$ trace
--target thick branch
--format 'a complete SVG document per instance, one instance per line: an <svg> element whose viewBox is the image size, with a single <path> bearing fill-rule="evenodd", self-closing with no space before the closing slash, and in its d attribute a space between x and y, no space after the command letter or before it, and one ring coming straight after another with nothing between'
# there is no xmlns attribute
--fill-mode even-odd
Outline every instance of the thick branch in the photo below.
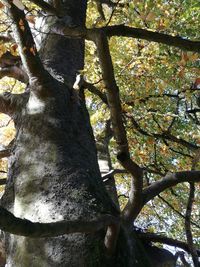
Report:
<svg viewBox="0 0 200 267"><path fill-rule="evenodd" d="M181 171L183 172L172 173L168 174L162 179L153 183L147 187L143 190L143 205L144 205L149 201L166 189L176 185L179 183L188 182L200 182L200 171Z"/></svg>
<svg viewBox="0 0 200 267"><path fill-rule="evenodd" d="M88 221L83 221L79 220L73 221L64 221L48 223L34 223L26 219L21 219L16 217L11 213L2 207L0 207L0 229L6 232L8 232L16 235L27 236L32 238L53 237L65 234L76 233L88 233L97 231L109 225L114 225L119 223L119 219L110 215L103 215L99 218L94 220Z"/></svg>
<svg viewBox="0 0 200 267"><path fill-rule="evenodd" d="M37 52L36 48L30 28L26 19L25 16L24 12L16 7L11 1L7 0L4 0L9 4L7 5L11 7L7 9L7 11L8 15L12 21L13 29L14 36L17 44L18 44L19 51L23 65L24 66L30 80L31 81L35 81L35 80L39 81L43 81L46 76L47 78L47 73L44 68L42 63Z"/></svg>
<svg viewBox="0 0 200 267"><path fill-rule="evenodd" d="M187 240L188 246L193 259L194 267L199 267L198 255L195 247L193 241L193 239L191 227L191 220L192 208L194 200L195 191L195 187L194 183L190 183L190 188L189 195L188 199L186 212L185 219L185 229Z"/></svg>
<svg viewBox="0 0 200 267"><path fill-rule="evenodd" d="M116 83L114 73L107 37L103 34L95 36L94 40L96 44L102 72L103 79L107 90L107 97L108 103L110 110L113 130L117 145L118 153L117 157L120 162L125 169L131 173L132 177L131 187L129 200L123 212L123 216L126 221L129 222L134 218L142 202L141 195L142 197L142 188L143 184L142 177L142 170L136 163L132 161L130 157L127 138L125 128L123 124L122 115L122 111L119 93L119 89Z"/></svg>
<svg viewBox="0 0 200 267"><path fill-rule="evenodd" d="M189 250L188 244L182 241L176 240L165 236L152 233L141 233L136 232L137 236L142 240L150 242L156 242L172 246L181 248L181 249L185 250L185 251L190 253L190 248ZM198 254L200 257L200 250L198 250Z"/></svg>
<svg viewBox="0 0 200 267"><path fill-rule="evenodd" d="M56 15L54 16L59 16L59 11L51 5L46 2L42 0L31 0L31 2L32 2L41 8L42 8L42 10L49 14Z"/></svg>
<svg viewBox="0 0 200 267"><path fill-rule="evenodd" d="M173 46L187 51L200 52L200 42L198 41L194 41L188 40L184 38L176 36L173 36L166 34L150 31L143 29L138 28L134 28L123 25L117 25L104 27L100 28L88 29L82 27L78 27L72 28L65 26L57 24L56 28L52 29L54 33L73 37L78 38L84 38L89 40L93 40L94 36L98 34L101 35L103 31L104 33L107 37L116 36L130 37L134 38L143 39L149 41L165 44L169 46Z"/></svg>
<svg viewBox="0 0 200 267"><path fill-rule="evenodd" d="M129 37L147 40L147 41L151 41L177 47L183 50L198 52L200 52L200 42L198 41L193 41L177 36L171 36L167 34L160 33L147 30L143 29L129 27L124 25L113 25L115 26L110 26L103 28L107 36L111 37L112 36L120 36Z"/></svg>

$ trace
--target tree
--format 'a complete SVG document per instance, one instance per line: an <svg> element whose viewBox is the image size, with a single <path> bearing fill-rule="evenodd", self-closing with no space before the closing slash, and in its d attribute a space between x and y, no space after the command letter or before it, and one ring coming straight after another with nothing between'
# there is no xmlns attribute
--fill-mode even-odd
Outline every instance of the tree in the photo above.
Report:
<svg viewBox="0 0 200 267"><path fill-rule="evenodd" d="M112 63L118 52L112 46L112 42L125 45L123 37L138 39L166 45L172 49L199 52L200 42L189 40L195 37L193 31L175 36L168 34L165 20L157 20L158 31L149 30L155 28L154 19L157 15L156 11L146 11L152 7L153 2L148 0L142 14L138 0L132 6L130 2L94 1L100 16L93 27L85 27L87 0L74 0L46 2L42 0L33 0L25 6L17 1L4 0L1 8L4 21L3 30L8 29L1 37L2 43L10 43L0 58L1 70L1 77L9 76L27 85L24 92L19 94L5 93L0 96L0 111L8 115L14 120L16 135L12 144L1 152L2 157L9 157L7 182L0 209L1 218L0 227L5 233L5 242L7 257L7 266L121 266L148 266L152 263L161 265L161 260L166 256L171 265L175 266L176 257L162 249L150 246L149 240L177 246L192 254L194 266L199 266L198 258L199 252L194 243L191 228L191 212L194 197L195 183L200 181L200 173L197 169L198 165L198 139L187 137L188 129L193 133L197 130L199 108L198 104L191 104L191 110L187 106L188 102L198 99L198 80L190 87L181 91L174 90L178 84L174 79L166 82L162 68L162 64L151 70L150 77L143 77L144 67L140 68L141 61L137 62L137 77L125 76L132 87L140 86L143 91L136 90L130 93L122 77L116 75L119 66ZM190 183L190 191L185 219L187 243L156 235L150 235L135 231L133 225L145 206L157 196L166 200L159 194L184 182ZM96 48L92 58L99 58L95 61L96 71L87 69L91 81L100 76L100 81L97 85L84 79L84 39L92 42ZM119 206L114 177L118 173L124 173L131 178L129 197L123 208ZM92 113L97 110L98 97L106 113L104 120L98 113L101 122L93 128L96 133L96 145L87 109ZM179 72L180 84L185 72L192 78L186 67L187 62L198 60L198 55L182 52ZM138 14L145 28L134 28L131 23L119 24L125 15L133 11ZM145 43L137 42L137 57L145 56ZM164 64L171 64L164 59L170 56L174 51L163 47L162 58ZM126 68L119 70L135 76L130 60ZM180 117L184 104L191 119ZM112 170L112 164L117 159L123 168ZM187 167L188 159L192 162L190 169L177 168L177 164ZM163 113L160 120L158 107L161 98ZM186 92L190 92L189 101L182 103ZM183 125L187 121L189 126L182 137ZM94 2L89 2L90 7L94 9ZM115 15L117 10L125 14ZM172 62L176 61L176 55L172 56ZM97 149L100 166L100 173L97 157ZM88 96L86 88L93 94ZM146 114L140 110L145 107ZM167 164L162 164L164 157ZM186 2L185 8L191 6ZM103 166L105 171L102 180ZM113 36L121 38L113 40ZM153 63L155 59L149 55ZM109 14L109 20L104 22ZM132 111L136 107L138 112ZM148 100L154 99L150 104ZM150 112L152 117L148 120Z"/></svg>

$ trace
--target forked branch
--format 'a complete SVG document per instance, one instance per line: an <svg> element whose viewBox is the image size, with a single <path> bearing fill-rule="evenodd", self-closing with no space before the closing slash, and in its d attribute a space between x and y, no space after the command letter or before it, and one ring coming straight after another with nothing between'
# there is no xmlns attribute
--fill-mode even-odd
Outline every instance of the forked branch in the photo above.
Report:
<svg viewBox="0 0 200 267"><path fill-rule="evenodd" d="M129 37L138 39L142 39L147 41L154 42L167 45L176 47L187 51L200 52L200 41L193 41L177 36L173 36L157 32L150 31L145 29L129 27L130 26L120 25L108 26L100 28L87 29L83 27L74 27L74 28L66 26L59 24L57 24L55 28L52 29L53 32L62 35L78 38L83 38L89 40L94 40L95 35L101 35L103 32L105 36L110 37L116 36Z"/></svg>

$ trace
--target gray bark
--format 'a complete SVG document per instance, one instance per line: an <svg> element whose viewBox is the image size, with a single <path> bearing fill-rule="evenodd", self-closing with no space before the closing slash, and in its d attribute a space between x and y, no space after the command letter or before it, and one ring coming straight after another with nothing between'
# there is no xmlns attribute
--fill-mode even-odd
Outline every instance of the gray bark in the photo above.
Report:
<svg viewBox="0 0 200 267"><path fill-rule="evenodd" d="M44 79L42 85L36 82L32 82L27 91L15 104L15 111L12 115L16 128L16 137L9 161L8 179L5 192L1 204L16 216L36 222L54 222L64 220L83 220L88 221L104 214L120 215L115 189L114 180L110 180L108 186L115 204L108 195L102 181L97 159L97 153L94 138L85 104L83 93L77 94L72 88L77 74L84 66L84 41L51 34L51 25L57 22L69 25L83 25L85 21L86 6L87 0L64 0L62 8L66 15L61 19L50 16L41 15L38 28L40 32L36 39L41 59L46 69L51 74L50 78L44 71ZM126 229L122 227L119 234L115 255L108 255L104 243L106 229L91 234L72 234L49 238L41 238L37 239L13 235L6 233L7 267L57 267L107 267L111 266L126 267L135 267L150 266L148 262L143 259L143 253L138 246L136 239L131 237L130 233L131 229ZM43 91L42 95L37 93Z"/></svg>
<svg viewBox="0 0 200 267"><path fill-rule="evenodd" d="M84 49L83 41L59 37L46 33L41 40L40 49L41 57L46 68L52 74L53 78L48 80L44 86L50 93L42 99L35 92L39 88L30 88L30 93L27 93L17 112L13 117L17 131L15 143L9 162L8 180L5 193L1 204L12 212L15 216L28 219L37 222L50 222L63 220L84 219L89 220L104 213L117 214L115 207L110 200L103 185L97 161L97 156L94 139L84 101L76 96L72 88L78 70L83 69ZM108 262L104 255L105 253L104 243L105 229L95 234L73 234L61 236L56 238L38 239L8 235L6 239L7 261L7 266L25 267L30 266L81 266L108 266ZM86 1L66 1L65 5L73 17L75 23L83 23L85 18ZM45 18L45 31L52 27ZM41 86L35 83L35 87Z"/></svg>

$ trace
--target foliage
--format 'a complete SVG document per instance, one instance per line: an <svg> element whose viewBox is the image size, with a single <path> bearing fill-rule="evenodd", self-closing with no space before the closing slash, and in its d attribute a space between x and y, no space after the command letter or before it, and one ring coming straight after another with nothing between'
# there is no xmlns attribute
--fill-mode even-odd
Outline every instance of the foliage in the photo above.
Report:
<svg viewBox="0 0 200 267"><path fill-rule="evenodd" d="M199 112L192 112L199 109L196 100L199 92L191 86L200 75L200 59L197 53L181 51L177 48L143 40L123 37L112 37L108 40L115 73L115 77L120 90L123 118L128 140L131 158L144 169L144 185L147 186L157 180L161 179L166 173L192 169L193 160L200 145L199 127L200 123ZM109 25L124 24L133 27L143 28L176 36L176 35L193 40L200 39L199 33L200 5L198 0L166 1L154 0L130 1L118 1L120 5L113 8L104 5L103 9L105 16L105 20L100 19L95 2L90 0L88 4L87 27L100 27ZM186 240L184 229L184 219L186 208L189 188L188 184L184 183L165 191L153 200L146 204L136 221L135 225L149 232L155 232L164 233L171 237L182 240ZM96 95L86 90L86 98L96 139L100 137L105 124L110 117L108 106ZM92 42L86 41L86 57L85 68L82 72L88 82L93 83L101 93L105 94L106 90L103 81L96 48ZM196 192L191 221L193 222L192 228L194 240L198 248L200 244L199 207L200 201L199 184L196 184ZM116 179L120 203L123 208L126 204L130 187L130 176L126 174L116 174ZM14 125L7 116L1 114L1 126L0 137L1 143L5 146L12 140L14 133ZM11 91L15 93L21 93L24 89L24 85L10 78L2 78L0 82L1 91ZM2 44L0 46L0 57L8 50L15 56L19 52L14 43ZM109 147L114 168L121 168L116 158L116 143L112 137ZM0 29L3 33L9 26L2 8L0 12L1 20ZM37 12L36 6L25 3L32 13ZM2 171L6 171L6 161L2 159L0 165ZM195 167L198 171L199 163Z"/></svg>

